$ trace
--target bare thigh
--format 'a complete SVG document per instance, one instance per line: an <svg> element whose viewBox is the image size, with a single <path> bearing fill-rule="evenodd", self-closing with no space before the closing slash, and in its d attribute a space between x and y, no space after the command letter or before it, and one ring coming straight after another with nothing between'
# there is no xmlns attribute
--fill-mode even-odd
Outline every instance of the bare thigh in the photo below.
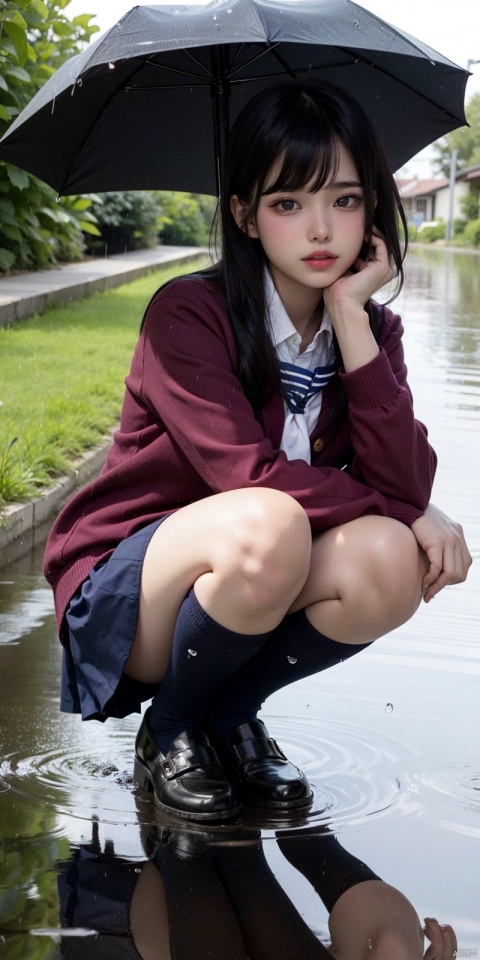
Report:
<svg viewBox="0 0 480 960"><path fill-rule="evenodd" d="M192 586L201 605L214 620L231 630L244 634L257 634L271 630L279 623L305 582L310 567L311 531L305 512L290 496L271 489L261 488L257 490L242 489L216 495L187 506L166 519L155 532L147 549L142 570L139 615L136 637L125 672L139 680L156 683L163 677L170 658L174 627L182 601Z"/></svg>

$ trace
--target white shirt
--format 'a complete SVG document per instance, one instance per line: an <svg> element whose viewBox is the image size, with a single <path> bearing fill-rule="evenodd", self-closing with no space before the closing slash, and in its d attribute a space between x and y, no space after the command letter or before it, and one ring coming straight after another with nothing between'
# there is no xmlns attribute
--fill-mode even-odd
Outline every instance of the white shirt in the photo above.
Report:
<svg viewBox="0 0 480 960"><path fill-rule="evenodd" d="M311 371L318 367L334 362L333 331L328 314L324 311L320 328L307 348L300 354L301 337L289 317L269 273L266 269L265 274L265 298L270 334L279 361L291 363ZM284 400L285 422L280 446L289 460L301 459L311 463L310 435L318 420L322 403L322 391L318 391L306 405L304 414L292 413Z"/></svg>

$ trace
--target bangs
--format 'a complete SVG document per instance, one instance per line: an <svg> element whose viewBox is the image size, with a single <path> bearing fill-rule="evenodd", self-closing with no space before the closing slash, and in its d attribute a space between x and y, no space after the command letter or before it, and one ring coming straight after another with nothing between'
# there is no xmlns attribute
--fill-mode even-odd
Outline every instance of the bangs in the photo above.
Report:
<svg viewBox="0 0 480 960"><path fill-rule="evenodd" d="M314 124L317 129L308 131L309 135L296 135L292 132L287 143L282 143L274 161L265 178L263 188L259 189L262 195L268 195L281 191L293 191L304 189L307 184L311 193L315 192L335 180L339 163L339 142L335 134L319 133L318 124Z"/></svg>

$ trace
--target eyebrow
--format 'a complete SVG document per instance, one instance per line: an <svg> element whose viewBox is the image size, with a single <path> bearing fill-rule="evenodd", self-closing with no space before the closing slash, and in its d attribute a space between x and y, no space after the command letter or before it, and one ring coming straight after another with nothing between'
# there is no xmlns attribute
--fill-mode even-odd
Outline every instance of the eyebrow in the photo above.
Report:
<svg viewBox="0 0 480 960"><path fill-rule="evenodd" d="M321 188L324 189L333 190L354 188L363 189L361 182L354 180L348 181L336 181L327 183ZM270 196L277 193L294 192L299 192L300 188L295 188L292 190L288 190L285 188L279 187L277 188L268 188L261 193L261 196Z"/></svg>
<svg viewBox="0 0 480 960"><path fill-rule="evenodd" d="M354 188L358 188L362 189L362 185L359 181L354 180L350 181L335 181L324 185L326 189L337 189Z"/></svg>

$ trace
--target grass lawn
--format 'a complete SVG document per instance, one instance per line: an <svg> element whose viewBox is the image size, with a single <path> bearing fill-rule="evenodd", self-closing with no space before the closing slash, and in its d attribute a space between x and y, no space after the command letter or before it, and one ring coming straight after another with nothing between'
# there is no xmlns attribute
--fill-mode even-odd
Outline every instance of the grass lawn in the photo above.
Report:
<svg viewBox="0 0 480 960"><path fill-rule="evenodd" d="M68 305L48 310L39 317L34 317L0 330L0 505L28 498L69 470L72 460L95 445L118 420L124 389L124 378L128 372L144 309L155 290L167 280L181 273L192 272L206 261L173 264L131 283L103 293L98 293Z"/></svg>

